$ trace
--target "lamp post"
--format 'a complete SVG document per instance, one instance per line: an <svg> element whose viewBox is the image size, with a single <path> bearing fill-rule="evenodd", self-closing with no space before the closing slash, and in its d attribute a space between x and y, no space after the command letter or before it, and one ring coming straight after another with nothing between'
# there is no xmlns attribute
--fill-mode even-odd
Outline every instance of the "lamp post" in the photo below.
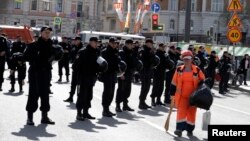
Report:
<svg viewBox="0 0 250 141"><path fill-rule="evenodd" d="M191 12L191 0L186 0L186 13L185 17L186 15L185 20L185 34L184 41L188 43L190 42L190 26Z"/></svg>

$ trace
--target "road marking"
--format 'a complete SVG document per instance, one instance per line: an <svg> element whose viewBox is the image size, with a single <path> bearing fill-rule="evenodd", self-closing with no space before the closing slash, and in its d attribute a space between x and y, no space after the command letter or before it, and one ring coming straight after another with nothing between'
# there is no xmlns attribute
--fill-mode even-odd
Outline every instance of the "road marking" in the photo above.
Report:
<svg viewBox="0 0 250 141"><path fill-rule="evenodd" d="M226 109L237 112L247 115L250 115L250 113L243 111L233 108L229 108L229 107L217 104L212 104L215 106Z"/></svg>

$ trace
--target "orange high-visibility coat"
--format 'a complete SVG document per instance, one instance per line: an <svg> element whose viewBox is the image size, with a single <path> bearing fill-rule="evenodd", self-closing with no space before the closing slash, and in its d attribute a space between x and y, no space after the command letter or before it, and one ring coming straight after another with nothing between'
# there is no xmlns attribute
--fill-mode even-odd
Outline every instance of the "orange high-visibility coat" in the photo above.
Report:
<svg viewBox="0 0 250 141"><path fill-rule="evenodd" d="M192 125L194 125L195 121L196 111L196 107L192 106L189 105L189 99L191 95L197 88L200 81L205 79L205 77L203 73L197 66L193 65L192 66L192 71L188 72L184 72L184 65L181 66L177 68L172 80L172 84L176 86L176 90L174 98L175 102L175 105L177 109L177 123L180 122L186 122Z"/></svg>

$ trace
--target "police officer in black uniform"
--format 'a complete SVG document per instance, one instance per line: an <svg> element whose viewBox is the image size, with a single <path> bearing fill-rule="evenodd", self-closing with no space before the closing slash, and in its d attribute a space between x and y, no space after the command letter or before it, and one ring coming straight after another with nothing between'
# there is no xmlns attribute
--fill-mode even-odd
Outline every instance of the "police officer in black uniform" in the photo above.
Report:
<svg viewBox="0 0 250 141"><path fill-rule="evenodd" d="M21 36L17 36L17 38L16 42L13 42L11 51L10 64L10 71L11 71L10 75L11 83L11 87L10 92L14 92L15 90L14 85L15 87L15 72L17 69L18 75L19 91L20 93L23 92L23 88L24 80L26 76L26 66L25 62L23 58L23 53L26 48L26 44L25 43L21 41Z"/></svg>
<svg viewBox="0 0 250 141"><path fill-rule="evenodd" d="M124 74L118 77L118 87L116 95L116 112L122 112L120 105L120 103L123 103L123 110L126 111L134 111L134 109L130 108L130 106L128 104L128 99L131 93L131 88L133 76L133 74L135 70L136 65L135 62L138 58L136 58L133 54L133 41L130 39L129 39L125 41L125 46L119 52L121 59L122 60L127 64L127 68Z"/></svg>
<svg viewBox="0 0 250 141"><path fill-rule="evenodd" d="M68 83L69 81L69 74L70 76L69 69L69 63L71 47L69 43L68 44L68 40L67 37L63 37L62 40L63 41L58 44L61 45L62 49L63 47L64 53L63 57L58 63L59 74L59 78L58 82L61 82L62 81L62 77L63 73L62 74L62 69L65 68L66 74L66 79Z"/></svg>
<svg viewBox="0 0 250 141"><path fill-rule="evenodd" d="M171 81L175 71L175 67L174 69L170 70L169 69L166 73L165 81L166 79L165 88L165 96L164 103L166 104L170 104L171 102L170 96L169 92L171 84ZM176 52L176 50L175 46L169 46L168 56L174 63L176 67L178 59Z"/></svg>
<svg viewBox="0 0 250 141"><path fill-rule="evenodd" d="M146 39L145 44L142 48L139 55L141 60L142 60L143 64L143 68L140 74L141 76L141 90L139 98L140 102L139 103L139 109L144 109L151 108L151 107L147 105L145 101L148 93L150 89L151 81L151 79L153 75L154 64L153 63L155 58L155 54L153 50L153 40L151 39Z"/></svg>
<svg viewBox="0 0 250 141"><path fill-rule="evenodd" d="M205 72L205 66L207 66L207 60L205 54L206 56L205 51L205 50L204 46L200 46L199 49L199 50L196 56L198 57L200 61L200 65L198 66L203 72L204 74Z"/></svg>
<svg viewBox="0 0 250 141"><path fill-rule="evenodd" d="M75 37L74 41L73 42L71 54L71 60L73 63L74 65L76 58L76 57L79 51L83 46L82 41L81 43L81 38L79 37ZM69 93L69 97L65 100L63 101L66 102L73 102L73 97L75 93L77 84L77 79L78 79L76 71L75 72L74 67L72 67L72 72L71 87L71 91Z"/></svg>
<svg viewBox="0 0 250 141"><path fill-rule="evenodd" d="M28 78L29 76L29 92L28 99L26 107L26 109L28 113L28 117L27 124L30 125L34 125L33 118L33 113L37 110L38 106L38 100L40 97L41 103L40 109L42 112L42 116L41 123L46 124L55 124L55 122L50 119L47 114L50 109L49 99L50 77L52 61L56 59L58 60L63 54L63 52L61 48L60 48L56 51L52 44L52 39L51 41L50 36L52 29L53 28L47 27L42 27L41 30L41 37L38 38L38 41L32 43L27 46L27 48L24 53L24 59L28 61L30 64L29 73ZM57 54L60 53L60 55Z"/></svg>
<svg viewBox="0 0 250 141"><path fill-rule="evenodd" d="M102 96L103 116L110 117L117 115L111 112L110 111L109 107L112 101L114 96L115 84L117 81L118 64L120 61L119 53L117 47L118 49L118 47L115 42L115 39L110 37L108 47L102 51L102 57L107 61L109 66L107 71L103 73L101 75L104 86L104 90Z"/></svg>
<svg viewBox="0 0 250 141"><path fill-rule="evenodd" d="M218 65L218 63L216 59L216 53L215 51L211 51L211 53L208 58L208 67L206 69L206 78L209 78L210 80L209 85L210 89L212 89L214 84L215 75L216 73L216 69Z"/></svg>
<svg viewBox="0 0 250 141"><path fill-rule="evenodd" d="M79 51L79 55L77 58L76 63L74 63L75 66L74 71L76 71L79 79L79 82L78 80L80 86L76 104L77 111L77 115L76 119L81 121L85 119L85 118L90 119L95 119L95 117L91 116L89 113L89 109L91 106L91 101L93 97L93 88L96 82L97 78L97 73L102 70L101 69L100 67L104 59L99 59L100 52L97 47L98 45L98 38L96 37L91 37L89 40L89 44L84 48Z"/></svg>
<svg viewBox="0 0 250 141"><path fill-rule="evenodd" d="M161 101L161 97L164 87L164 82L166 73L166 69L172 70L173 69L175 65L173 61L171 60L170 60L169 56L166 55L165 48L166 47L162 42L158 47L156 53L156 54L160 59L160 64L154 69L153 80L153 87L151 95L151 104L152 106L161 105L159 106L164 105Z"/></svg>
<svg viewBox="0 0 250 141"><path fill-rule="evenodd" d="M6 53L8 49L7 41L6 38L1 35L0 36L0 91L2 91L2 84L4 80L4 76L3 78L5 67L5 61ZM2 31L0 28L0 32Z"/></svg>
<svg viewBox="0 0 250 141"><path fill-rule="evenodd" d="M229 56L227 51L226 50L223 54L223 55L220 60L218 65L219 71L219 73L221 77L221 81L219 83L219 93L224 95L226 91L227 81L228 73L230 72L228 72L230 69L230 61Z"/></svg>

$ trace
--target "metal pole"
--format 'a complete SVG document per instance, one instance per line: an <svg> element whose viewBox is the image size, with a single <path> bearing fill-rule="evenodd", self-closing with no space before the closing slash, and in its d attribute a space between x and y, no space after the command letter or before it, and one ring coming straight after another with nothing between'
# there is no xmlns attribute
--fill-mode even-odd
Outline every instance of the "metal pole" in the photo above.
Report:
<svg viewBox="0 0 250 141"><path fill-rule="evenodd" d="M191 0L186 0L186 10L185 25L185 34L184 41L188 43L190 42L190 26L191 12Z"/></svg>
<svg viewBox="0 0 250 141"><path fill-rule="evenodd" d="M180 0L178 0L178 6L177 11L178 9L177 13L178 11L177 16L177 34L176 38L177 42L177 48L179 45L178 44L179 40L179 36L178 38L179 34L179 24L180 12L179 14L180 10Z"/></svg>

